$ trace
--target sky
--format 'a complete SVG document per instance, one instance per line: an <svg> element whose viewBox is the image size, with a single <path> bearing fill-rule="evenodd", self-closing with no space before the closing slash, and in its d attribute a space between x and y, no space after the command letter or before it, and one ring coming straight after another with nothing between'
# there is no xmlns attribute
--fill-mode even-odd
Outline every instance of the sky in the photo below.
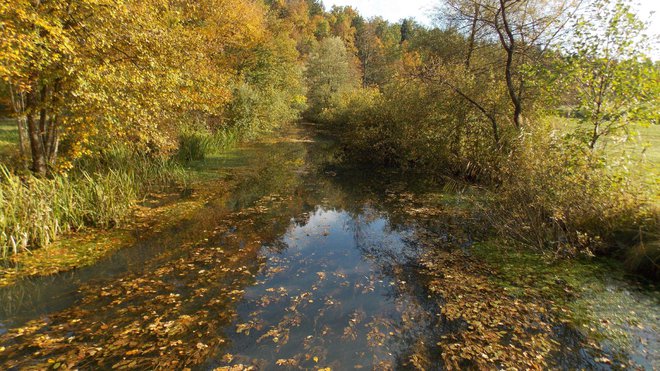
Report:
<svg viewBox="0 0 660 371"><path fill-rule="evenodd" d="M415 18L418 22L428 25L432 22L429 14L438 3L438 0L323 0L324 5L329 8L333 5L349 5L357 9L361 14L367 18L377 16L381 16L390 21L395 22L405 18Z"/></svg>
<svg viewBox="0 0 660 371"><path fill-rule="evenodd" d="M367 18L377 16L381 16L389 21L396 22L404 18L414 18L423 25L432 25L432 14L433 10L442 0L323 0L324 5L329 8L333 5L349 5L357 9L361 14ZM649 35L655 35L655 49L653 53L653 59L660 60L660 46L658 42L660 39L660 0L639 0L633 1L634 7L641 19L650 22ZM651 12L656 12L652 15L651 16Z"/></svg>

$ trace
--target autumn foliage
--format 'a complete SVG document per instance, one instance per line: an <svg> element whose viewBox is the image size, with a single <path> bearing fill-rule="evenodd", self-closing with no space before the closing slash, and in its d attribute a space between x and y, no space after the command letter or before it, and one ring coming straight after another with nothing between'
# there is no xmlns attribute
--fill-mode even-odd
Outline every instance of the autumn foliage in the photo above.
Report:
<svg viewBox="0 0 660 371"><path fill-rule="evenodd" d="M173 150L176 144L177 127L194 119L216 126L223 125L223 115L233 96L233 87L245 79L243 72L256 57L255 49L269 41L267 8L258 2L229 0L189 1L113 1L108 0L38 1L3 1L0 11L1 23L0 76L9 87L15 110L20 122L23 154L31 153L31 167L37 174L45 174L48 169L66 168L72 159L111 142L129 143L140 151L161 153Z"/></svg>

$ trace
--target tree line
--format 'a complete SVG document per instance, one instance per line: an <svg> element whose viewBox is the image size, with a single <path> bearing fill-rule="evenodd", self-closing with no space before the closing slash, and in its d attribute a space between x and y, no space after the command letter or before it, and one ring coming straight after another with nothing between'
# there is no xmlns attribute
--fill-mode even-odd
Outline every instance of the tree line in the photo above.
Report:
<svg viewBox="0 0 660 371"><path fill-rule="evenodd" d="M349 160L428 172L495 187L499 203L488 207L496 227L526 244L565 253L609 250L613 240L636 233L635 242L644 244L658 220L652 200L658 189L632 174L639 167L607 153L607 142L630 135L637 127L659 124L660 66L647 56L651 39L626 0L439 0L434 27L423 26L408 18L394 23L378 17L366 19L350 6L324 7L320 0L5 0L0 3L0 100L17 119L20 152L18 163L40 177L66 172L86 157L93 157L118 144L149 157L168 157L185 147L190 158L199 144L195 133L217 133L234 138L251 139L301 117L333 127Z"/></svg>

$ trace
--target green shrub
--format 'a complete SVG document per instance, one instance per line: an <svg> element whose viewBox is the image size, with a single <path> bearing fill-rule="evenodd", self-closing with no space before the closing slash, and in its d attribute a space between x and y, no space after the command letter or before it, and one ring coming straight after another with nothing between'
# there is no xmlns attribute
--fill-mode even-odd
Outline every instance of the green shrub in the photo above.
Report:
<svg viewBox="0 0 660 371"><path fill-rule="evenodd" d="M504 159L491 137L489 126L482 118L459 101L445 95L446 91L436 91L434 86L415 80L401 80L384 87L382 93L374 89L362 89L337 96L329 107L320 114L322 121L335 128L350 160L359 161L403 168L417 168L440 174L472 180L489 181L497 177L499 165Z"/></svg>
<svg viewBox="0 0 660 371"><path fill-rule="evenodd" d="M486 205L486 212L501 235L537 249L563 256L574 256L580 254L595 254L626 255L641 242L647 249L657 240L658 216L657 209L652 200L653 190L645 188L641 175L634 172L635 167L624 159L613 161L602 153L588 151L582 143L574 138L552 131L545 125L538 125L536 130L522 137L502 170L502 181L493 195L492 202Z"/></svg>

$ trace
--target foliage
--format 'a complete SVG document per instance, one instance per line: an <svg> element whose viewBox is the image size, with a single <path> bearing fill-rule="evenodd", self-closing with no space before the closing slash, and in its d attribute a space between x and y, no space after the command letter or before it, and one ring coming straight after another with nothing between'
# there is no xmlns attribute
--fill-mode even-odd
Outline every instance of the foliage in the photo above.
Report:
<svg viewBox="0 0 660 371"><path fill-rule="evenodd" d="M83 0L36 2L23 0L16 3L4 2L1 14L3 47L0 56L0 77L13 87L17 115L25 117L30 139L33 171L44 175L46 167L69 168L72 160L99 147L120 142L148 152L171 152L176 145L177 127L189 120L191 115L211 121L218 119L232 95L231 82L239 78L244 61L253 55L253 49L267 36L266 9L260 3L231 0L184 1L171 4L163 0L104 2ZM62 148L63 161L57 162L57 151L60 138L64 141ZM33 135L37 129L47 132L46 136Z"/></svg>
<svg viewBox="0 0 660 371"><path fill-rule="evenodd" d="M660 92L660 70L644 55L647 43L644 33L645 25L631 12L630 5L621 0L613 1L599 0L593 2L587 13L578 18L574 27L575 33L570 41L567 56L560 67L561 78L559 88L563 90L582 126L578 134L591 149L595 148L601 137L614 135L629 129L631 122L658 123L660 103L658 96Z"/></svg>
<svg viewBox="0 0 660 371"><path fill-rule="evenodd" d="M320 43L317 51L311 56L307 66L306 75L308 89L308 97L309 107L308 116L313 119L318 119L323 111L330 108L334 97L351 90L356 87L356 72L353 59L341 39L337 37L333 37L325 39Z"/></svg>
<svg viewBox="0 0 660 371"><path fill-rule="evenodd" d="M493 148L495 143L490 138L490 126L479 119L479 113L472 111L442 86L413 79L400 79L382 88L382 92L371 89L363 89L341 96L334 104L335 109L329 109L322 117L338 128L339 136L349 160L367 162L396 167L425 169L439 174L475 180L480 179L485 181L497 176L497 164L501 159Z"/></svg>
<svg viewBox="0 0 660 371"><path fill-rule="evenodd" d="M658 226L658 215L653 203L653 191L640 184L641 174L635 174L635 165L624 158L618 159L619 163L608 162L604 156L584 152L582 143L571 136L551 131L547 126L524 137L520 142L516 153L503 169L503 182L493 196L496 201L486 206L493 224L505 238L510 238L542 251L549 251L560 256L590 255L596 253L620 254L614 247L619 246L626 249L647 238Z"/></svg>

